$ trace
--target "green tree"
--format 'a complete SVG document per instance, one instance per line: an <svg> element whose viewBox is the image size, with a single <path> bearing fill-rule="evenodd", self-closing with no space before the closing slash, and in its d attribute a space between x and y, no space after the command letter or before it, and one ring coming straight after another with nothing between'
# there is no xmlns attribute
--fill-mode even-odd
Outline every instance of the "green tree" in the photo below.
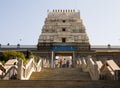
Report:
<svg viewBox="0 0 120 88"><path fill-rule="evenodd" d="M37 63L38 58L35 54L30 51L27 51L27 58L29 59L33 57L34 57L34 59Z"/></svg>
<svg viewBox="0 0 120 88"><path fill-rule="evenodd" d="M21 52L17 52L13 50L7 50L3 52L3 57L4 61L6 61L13 58L22 59L24 64L26 63L25 55Z"/></svg>

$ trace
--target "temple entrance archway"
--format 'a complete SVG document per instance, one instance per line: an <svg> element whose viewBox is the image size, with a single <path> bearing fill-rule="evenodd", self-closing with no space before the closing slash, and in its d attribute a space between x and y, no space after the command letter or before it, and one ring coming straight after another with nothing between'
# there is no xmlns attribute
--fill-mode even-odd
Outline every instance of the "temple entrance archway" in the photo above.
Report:
<svg viewBox="0 0 120 88"><path fill-rule="evenodd" d="M72 60L73 62L72 56L55 56L55 60L53 60L58 62L56 63L55 63L54 67L57 68L68 68L72 67L72 63L73 65Z"/></svg>
<svg viewBox="0 0 120 88"><path fill-rule="evenodd" d="M53 51L53 55L54 53L52 61L54 67L57 67L55 66L56 60L58 64L57 68L58 67L73 67L74 59L74 55L75 57L74 52L75 51ZM66 62L66 66L65 64ZM61 61L62 61L62 62L61 63ZM61 66L61 64L62 64L62 65Z"/></svg>

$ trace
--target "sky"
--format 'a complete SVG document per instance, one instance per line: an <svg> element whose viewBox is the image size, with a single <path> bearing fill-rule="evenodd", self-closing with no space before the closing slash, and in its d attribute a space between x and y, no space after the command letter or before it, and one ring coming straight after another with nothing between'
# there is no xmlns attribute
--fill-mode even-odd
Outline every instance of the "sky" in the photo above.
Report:
<svg viewBox="0 0 120 88"><path fill-rule="evenodd" d="M0 44L5 45L9 43L11 44L9 45L17 45L18 43L22 45L36 45L38 42L39 35L41 34L41 30L44 24L45 19L47 16L47 10L60 9L71 9L80 10L80 15L86 28L86 31L90 40L90 44L93 45L109 45L107 44L116 45L120 45L120 0L0 0Z"/></svg>

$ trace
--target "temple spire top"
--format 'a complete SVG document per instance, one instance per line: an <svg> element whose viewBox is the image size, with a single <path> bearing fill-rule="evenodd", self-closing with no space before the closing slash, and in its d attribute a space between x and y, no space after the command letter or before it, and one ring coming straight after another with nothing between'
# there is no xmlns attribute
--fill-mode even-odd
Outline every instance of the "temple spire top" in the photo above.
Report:
<svg viewBox="0 0 120 88"><path fill-rule="evenodd" d="M55 9L51 10L48 10L48 12L63 12L67 13L76 12L81 12L79 10L71 9L65 9L67 10L59 9Z"/></svg>

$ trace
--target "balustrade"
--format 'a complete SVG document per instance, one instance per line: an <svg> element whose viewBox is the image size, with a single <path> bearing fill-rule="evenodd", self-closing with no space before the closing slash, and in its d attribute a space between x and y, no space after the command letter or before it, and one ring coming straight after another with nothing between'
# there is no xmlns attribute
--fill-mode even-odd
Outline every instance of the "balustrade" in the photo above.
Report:
<svg viewBox="0 0 120 88"><path fill-rule="evenodd" d="M40 58L37 64L34 60L34 58L31 58L25 66L23 64L22 60L19 60L17 64L13 64L16 62L14 61L12 61L13 62L10 61L8 62L11 62L10 65L9 63L4 65L7 65L3 67L7 68L6 69L6 70L5 74L4 72L1 72L0 76L2 80L3 79L7 80L11 79L12 76L16 76L17 74L17 77L16 78L20 80L28 80L33 71L35 71L39 72L41 69L41 64L42 66L41 61L41 60Z"/></svg>
<svg viewBox="0 0 120 88"><path fill-rule="evenodd" d="M0 75L1 79L5 79L6 80L10 79L14 76L15 77L17 73L17 67L18 69L16 62L17 64L17 59L12 59L10 60L5 63L5 65L2 65L2 67L4 70L5 71L1 71Z"/></svg>

